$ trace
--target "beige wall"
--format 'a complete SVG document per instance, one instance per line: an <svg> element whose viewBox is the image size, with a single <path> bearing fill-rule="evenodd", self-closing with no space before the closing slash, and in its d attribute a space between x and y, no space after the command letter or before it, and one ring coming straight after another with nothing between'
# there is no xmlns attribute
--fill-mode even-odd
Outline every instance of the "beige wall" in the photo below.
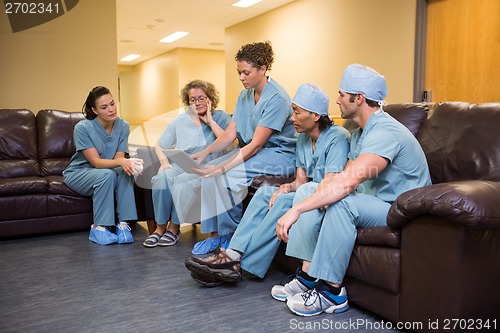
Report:
<svg viewBox="0 0 500 333"><path fill-rule="evenodd" d="M390 103L411 102L413 98L414 53L416 14L416 0L298 0L294 2L252 19L226 29L225 45L226 53L226 105L231 113L242 86L236 74L234 56L241 45L251 42L268 40L272 42L276 56L273 68L268 74L282 85L292 97L299 85L304 82L313 82L323 88L330 96L330 114L339 115L335 102L343 69L350 63L359 63L373 67L386 77L389 89L389 94L386 100Z"/></svg>
<svg viewBox="0 0 500 333"><path fill-rule="evenodd" d="M182 104L180 100L180 91L185 84L194 79L202 79L212 82L219 90L221 100L217 108L225 110L225 77L224 52L209 50L179 48L143 62L135 66L120 66L120 102L121 114L131 125L130 143L140 145L154 145L170 121L182 111Z"/></svg>
<svg viewBox="0 0 500 333"><path fill-rule="evenodd" d="M173 112L181 107L180 91L187 82L194 79L202 79L212 82L220 92L221 100L218 107L225 110L224 94L225 90L224 59L224 51L219 51L192 49L176 49L131 67L120 67L120 95L122 115L132 124L141 123L150 119L168 112Z"/></svg>
<svg viewBox="0 0 500 333"><path fill-rule="evenodd" d="M1 75L0 108L28 108L35 112L41 109L48 108L70 111L80 111L86 97L91 88L97 85L107 86L114 95L118 95L118 86L116 60L117 49L116 44L116 1L86 0L79 1L78 5L64 15L42 25L23 31L12 33L5 11L0 11L0 71Z"/></svg>

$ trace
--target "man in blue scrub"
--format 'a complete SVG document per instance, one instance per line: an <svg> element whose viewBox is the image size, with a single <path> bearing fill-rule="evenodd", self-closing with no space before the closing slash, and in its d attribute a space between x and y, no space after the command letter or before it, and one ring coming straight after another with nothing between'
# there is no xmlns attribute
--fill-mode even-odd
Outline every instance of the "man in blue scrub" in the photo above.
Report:
<svg viewBox="0 0 500 333"><path fill-rule="evenodd" d="M278 219L291 207L296 190L308 181L319 182L325 177L329 177L343 170L345 166L349 149L349 131L333 123L328 115L329 99L327 95L315 85L309 84L302 84L297 91L292 101L292 108L295 112L290 118L299 134L296 146L296 177L293 182L284 184L279 187L271 186L264 186L258 189L246 210L241 221L236 230L226 251L222 247L213 255L204 258L192 257L186 260L186 266L192 273L194 279L204 285L214 286L218 283L227 282L237 282L241 280L240 266L245 270L263 279L281 242L276 236L275 227Z"/></svg>
<svg viewBox="0 0 500 333"><path fill-rule="evenodd" d="M357 236L356 227L386 226L386 217L391 204L400 194L409 190L431 184L426 158L417 140L406 127L387 114L382 110L383 100L387 94L385 78L373 69L362 65L352 64L345 69L341 82L337 101L343 119L353 119L360 127L352 133L349 160L344 171L315 185L300 187L294 199L294 206L277 222L276 231L279 239L287 242L286 255L302 259L302 265L286 284L273 286L271 293L276 300L283 301L293 313L303 316L312 316L324 312L329 313L342 312L348 309L347 291L342 283Z"/></svg>

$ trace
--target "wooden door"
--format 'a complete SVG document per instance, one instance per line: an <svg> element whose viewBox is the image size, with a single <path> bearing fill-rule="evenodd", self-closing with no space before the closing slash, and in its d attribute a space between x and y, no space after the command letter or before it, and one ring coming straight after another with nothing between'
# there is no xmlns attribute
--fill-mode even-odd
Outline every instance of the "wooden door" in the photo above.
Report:
<svg viewBox="0 0 500 333"><path fill-rule="evenodd" d="M432 102L455 101L463 101L475 103L486 102L500 102L500 0L428 0L425 72L425 90L431 90Z"/></svg>

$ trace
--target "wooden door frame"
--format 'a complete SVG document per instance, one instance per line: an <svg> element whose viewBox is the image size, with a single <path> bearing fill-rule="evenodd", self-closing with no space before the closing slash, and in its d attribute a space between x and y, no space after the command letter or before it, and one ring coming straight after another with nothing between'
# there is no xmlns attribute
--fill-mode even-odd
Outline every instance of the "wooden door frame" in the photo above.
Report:
<svg viewBox="0 0 500 333"><path fill-rule="evenodd" d="M426 48L427 15L427 0L417 0L416 9L416 23L415 44L414 67L414 77L413 100L415 102L422 102L425 88L425 70Z"/></svg>

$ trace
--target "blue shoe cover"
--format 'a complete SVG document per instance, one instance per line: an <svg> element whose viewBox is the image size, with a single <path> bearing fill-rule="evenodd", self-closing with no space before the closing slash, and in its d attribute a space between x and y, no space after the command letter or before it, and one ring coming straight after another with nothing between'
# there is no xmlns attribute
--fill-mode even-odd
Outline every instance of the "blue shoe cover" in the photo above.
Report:
<svg viewBox="0 0 500 333"><path fill-rule="evenodd" d="M91 225L91 228L89 236L89 240L98 244L102 245L106 245L113 244L118 242L118 238L117 235L111 232L107 229L106 228L101 226L93 227Z"/></svg>
<svg viewBox="0 0 500 333"><path fill-rule="evenodd" d="M218 236L216 237L208 238L195 244L193 248L192 253L194 255L202 255L207 254L211 252L220 245L222 236Z"/></svg>
<svg viewBox="0 0 500 333"><path fill-rule="evenodd" d="M226 250L229 246L232 236L233 235L223 235L225 236L221 236L221 239L220 246Z"/></svg>
<svg viewBox="0 0 500 333"><path fill-rule="evenodd" d="M116 234L118 238L118 243L122 244L131 243L134 241L131 231L131 229L127 222L121 222L117 225L116 230Z"/></svg>

